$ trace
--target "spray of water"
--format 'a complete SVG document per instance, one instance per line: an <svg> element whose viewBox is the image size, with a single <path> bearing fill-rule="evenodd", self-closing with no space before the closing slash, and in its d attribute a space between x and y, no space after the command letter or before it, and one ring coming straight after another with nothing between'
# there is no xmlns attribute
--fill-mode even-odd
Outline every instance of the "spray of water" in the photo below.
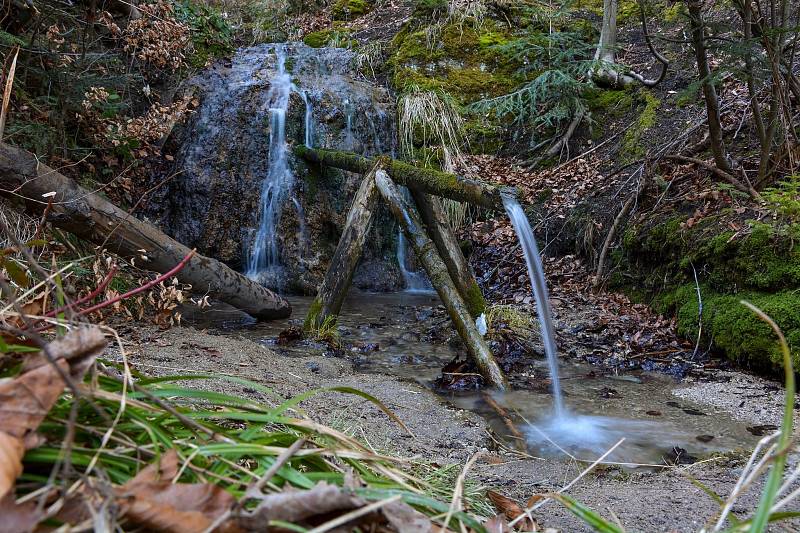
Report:
<svg viewBox="0 0 800 533"><path fill-rule="evenodd" d="M515 198L508 196L503 197L504 206L510 218L521 245L525 257L537 307L543 342L551 376L554 401L554 414L556 418L561 418L565 413L558 369L558 362L551 308L540 255L530 224L522 208Z"/></svg>
<svg viewBox="0 0 800 533"><path fill-rule="evenodd" d="M300 95L305 104L305 142L308 147L312 145L312 132L311 123L313 114L311 104L305 92L298 89L293 83L290 75L286 70L286 48L280 45L276 50L276 74L271 80L270 90L267 95L270 119L269 164L267 175L262 184L260 200L260 222L249 254L246 273L250 278L274 285L279 283L279 271L280 263L277 236L277 227L285 200L291 194L294 183L294 176L289 164L289 148L286 141L286 119L288 111L290 94L294 92ZM302 229L305 225L301 209L297 209ZM293 203L299 208L299 202L292 196Z"/></svg>

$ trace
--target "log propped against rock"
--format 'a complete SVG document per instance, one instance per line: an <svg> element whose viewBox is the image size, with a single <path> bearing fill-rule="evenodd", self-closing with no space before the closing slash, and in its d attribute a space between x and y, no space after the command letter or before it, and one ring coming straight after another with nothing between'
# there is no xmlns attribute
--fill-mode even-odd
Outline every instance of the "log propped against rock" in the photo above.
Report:
<svg viewBox="0 0 800 533"><path fill-rule="evenodd" d="M189 254L190 249L171 238L153 226L136 218L98 195L82 188L73 181L39 162L34 155L21 149L0 143L0 193L12 197L23 198L29 211L41 212L49 200L42 196L55 192L48 213L48 221L54 225L126 258L146 256L148 260L136 262L142 267L161 273L168 271ZM195 292L208 295L238 308L259 319L285 318L291 314L291 306L285 299L238 273L217 260L195 254L177 276L180 281L191 285Z"/></svg>
<svg viewBox="0 0 800 533"><path fill-rule="evenodd" d="M372 159L349 152L309 148L299 145L294 148L295 154L307 161L362 174L366 173L375 166L377 159L384 160L384 167L388 175L397 183L433 195L492 209L503 211L502 193L516 195L516 189L509 187L504 187L464 178L449 173L428 169L424 169L386 157Z"/></svg>
<svg viewBox="0 0 800 533"><path fill-rule="evenodd" d="M437 252L436 246L427 235L419 215L414 207L404 201L398 187L382 169L375 174L376 186L385 200L428 275L466 347L467 351L488 385L505 390L508 386L505 377L496 362L485 340L479 332L464 300L456 287L444 262Z"/></svg>

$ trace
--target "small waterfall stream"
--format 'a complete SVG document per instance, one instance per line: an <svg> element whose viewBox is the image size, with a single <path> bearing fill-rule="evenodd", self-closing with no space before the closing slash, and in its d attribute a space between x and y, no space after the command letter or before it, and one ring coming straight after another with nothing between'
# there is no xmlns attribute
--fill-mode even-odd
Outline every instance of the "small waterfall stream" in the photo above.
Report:
<svg viewBox="0 0 800 533"><path fill-rule="evenodd" d="M541 259L537 244L531 227L526 215L517 200L509 196L504 196L502 201L520 242L525 258L536 302L538 318L540 324L542 338L550 372L554 399L554 417L561 418L565 413L558 368L558 360L552 316L552 312Z"/></svg>

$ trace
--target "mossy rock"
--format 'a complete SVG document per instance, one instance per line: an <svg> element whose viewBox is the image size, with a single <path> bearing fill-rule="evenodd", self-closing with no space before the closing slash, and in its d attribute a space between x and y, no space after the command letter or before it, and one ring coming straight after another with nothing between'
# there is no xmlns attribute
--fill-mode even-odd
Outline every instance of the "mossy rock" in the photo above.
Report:
<svg viewBox="0 0 800 533"><path fill-rule="evenodd" d="M349 38L351 31L347 29L340 29L332 28L309 33L303 38L303 42L310 47L315 48L320 48L328 46L334 46L342 48L355 48L358 44L357 40Z"/></svg>
<svg viewBox="0 0 800 533"><path fill-rule="evenodd" d="M367 13L372 10L373 4L366 0L337 0L331 8L331 13L333 21L348 21L353 20Z"/></svg>
<svg viewBox="0 0 800 533"><path fill-rule="evenodd" d="M623 160L628 162L640 159L646 155L646 149L642 140L646 132L655 125L658 117L657 111L661 104L661 101L653 96L650 92L644 92L644 106L636 122L626 132L623 138L620 150L620 156Z"/></svg>
<svg viewBox="0 0 800 533"><path fill-rule="evenodd" d="M772 317L781 329L789 344L795 369L800 368L800 293L793 290L770 293L747 292L734 295L725 295L701 289L703 308L702 322L705 339L713 340L714 345L723 351L729 359L762 371L780 370L783 363L782 352L777 338L771 327L760 319L749 309L741 304L741 300L748 301ZM686 285L676 290L673 297L677 312L679 334L688 338L696 338L699 324L699 304L695 285Z"/></svg>

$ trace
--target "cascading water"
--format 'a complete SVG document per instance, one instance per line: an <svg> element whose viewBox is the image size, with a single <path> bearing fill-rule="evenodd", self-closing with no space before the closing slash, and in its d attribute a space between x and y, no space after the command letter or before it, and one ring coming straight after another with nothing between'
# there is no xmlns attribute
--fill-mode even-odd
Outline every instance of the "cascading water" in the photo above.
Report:
<svg viewBox="0 0 800 533"><path fill-rule="evenodd" d="M519 240L524 254L536 302L542 338L551 376L554 401L554 414L558 419L565 414L558 369L558 362L554 328L552 321L552 312L541 259L532 229L526 215L518 202L510 196L503 196L503 202Z"/></svg>
<svg viewBox="0 0 800 533"><path fill-rule="evenodd" d="M294 91L299 92L292 82L290 74L286 72L286 49L279 46L276 50L277 59L276 74L272 79L267 99L270 117L269 164L267 175L263 182L260 199L260 222L249 253L246 273L250 278L274 284L279 260L276 228L286 196L292 189L294 177L289 165L288 156L288 146L286 142L286 118L288 110L290 93Z"/></svg>
<svg viewBox="0 0 800 533"><path fill-rule="evenodd" d="M530 426L528 432L528 443L539 449L554 447L559 453L569 449L574 452L587 451L597 454L605 452L613 446L618 446L621 439L627 439L635 446L660 438L666 439L673 431L648 422L627 420L600 416L591 416L573 413L565 406L561 389L552 313L541 258L532 228L522 208L515 198L503 195L503 202L521 245L533 289L544 348L551 376L554 403L552 416ZM623 453L624 447L616 452L618 458Z"/></svg>
<svg viewBox="0 0 800 533"><path fill-rule="evenodd" d="M408 248L403 232L398 228L397 259L401 272L405 286L405 291L413 293L424 293L433 292L433 289L424 273L422 272L410 270L408 266L406 253Z"/></svg>

